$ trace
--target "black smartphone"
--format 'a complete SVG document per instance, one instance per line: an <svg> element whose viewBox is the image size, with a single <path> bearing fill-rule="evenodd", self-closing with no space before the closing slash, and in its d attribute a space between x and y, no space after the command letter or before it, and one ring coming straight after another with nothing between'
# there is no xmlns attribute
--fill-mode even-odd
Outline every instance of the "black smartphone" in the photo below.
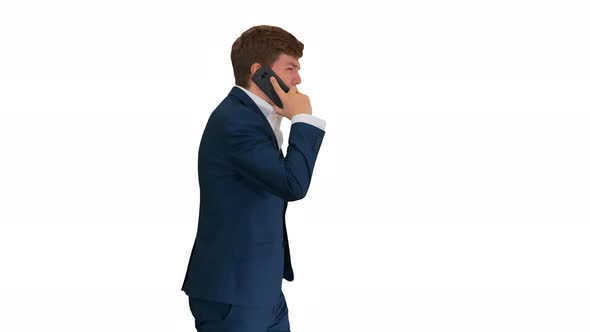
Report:
<svg viewBox="0 0 590 332"><path fill-rule="evenodd" d="M282 89L286 94L289 90L289 88L268 65L264 65L253 74L252 79L253 81L278 107L283 108L283 105L280 99L270 81L270 77L274 76Z"/></svg>

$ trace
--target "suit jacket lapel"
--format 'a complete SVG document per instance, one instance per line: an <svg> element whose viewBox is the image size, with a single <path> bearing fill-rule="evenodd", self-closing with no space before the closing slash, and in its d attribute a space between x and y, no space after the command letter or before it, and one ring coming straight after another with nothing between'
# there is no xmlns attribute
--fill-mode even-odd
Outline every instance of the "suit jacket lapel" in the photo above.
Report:
<svg viewBox="0 0 590 332"><path fill-rule="evenodd" d="M229 94L230 95L235 97L239 99L249 110L253 111L260 117L262 121L264 121L267 134L271 135L275 143L275 146L280 150L276 136L270 124L266 118L264 114L252 99L243 91L237 87L233 87Z"/></svg>

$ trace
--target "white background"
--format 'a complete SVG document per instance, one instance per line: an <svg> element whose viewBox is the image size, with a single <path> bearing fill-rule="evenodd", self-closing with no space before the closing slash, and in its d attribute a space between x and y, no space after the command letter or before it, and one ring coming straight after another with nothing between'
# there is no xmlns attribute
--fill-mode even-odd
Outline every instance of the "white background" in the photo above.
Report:
<svg viewBox="0 0 590 332"><path fill-rule="evenodd" d="M195 331L186 295L180 291L197 227L199 192L197 173L197 148L208 117L234 85L230 56L231 43L245 30L259 24L279 25L305 44L299 89L311 97L314 115L327 120L326 132L307 197L289 204L286 216L296 281L283 283L293 332L334 331L590 331L590 35L590 14L583 1L413 1L398 2L162 1L116 1L1 1L0 14L0 331ZM286 152L290 121L282 120Z"/></svg>

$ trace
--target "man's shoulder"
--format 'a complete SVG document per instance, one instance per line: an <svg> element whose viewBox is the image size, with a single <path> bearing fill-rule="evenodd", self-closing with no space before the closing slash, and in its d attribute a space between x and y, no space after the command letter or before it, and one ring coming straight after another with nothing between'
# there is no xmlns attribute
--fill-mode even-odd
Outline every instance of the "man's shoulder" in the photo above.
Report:
<svg viewBox="0 0 590 332"><path fill-rule="evenodd" d="M221 126L221 129L226 129L231 131L237 128L252 127L263 127L264 123L261 118L256 114L256 110L251 109L249 106L243 103L237 98L229 93L214 110L211 115L209 122L215 123L217 126Z"/></svg>

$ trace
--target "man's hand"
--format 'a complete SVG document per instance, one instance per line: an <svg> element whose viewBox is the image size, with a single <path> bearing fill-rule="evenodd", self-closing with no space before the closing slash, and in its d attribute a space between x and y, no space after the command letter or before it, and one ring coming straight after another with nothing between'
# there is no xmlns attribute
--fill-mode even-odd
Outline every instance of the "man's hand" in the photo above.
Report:
<svg viewBox="0 0 590 332"><path fill-rule="evenodd" d="M280 87L274 76L270 78L270 81L273 86L283 105L283 109L273 104L273 109L279 114L286 117L290 120L296 115L302 113L308 114L312 114L311 104L308 96L297 91L297 88L294 86L290 88L288 93L285 93Z"/></svg>

